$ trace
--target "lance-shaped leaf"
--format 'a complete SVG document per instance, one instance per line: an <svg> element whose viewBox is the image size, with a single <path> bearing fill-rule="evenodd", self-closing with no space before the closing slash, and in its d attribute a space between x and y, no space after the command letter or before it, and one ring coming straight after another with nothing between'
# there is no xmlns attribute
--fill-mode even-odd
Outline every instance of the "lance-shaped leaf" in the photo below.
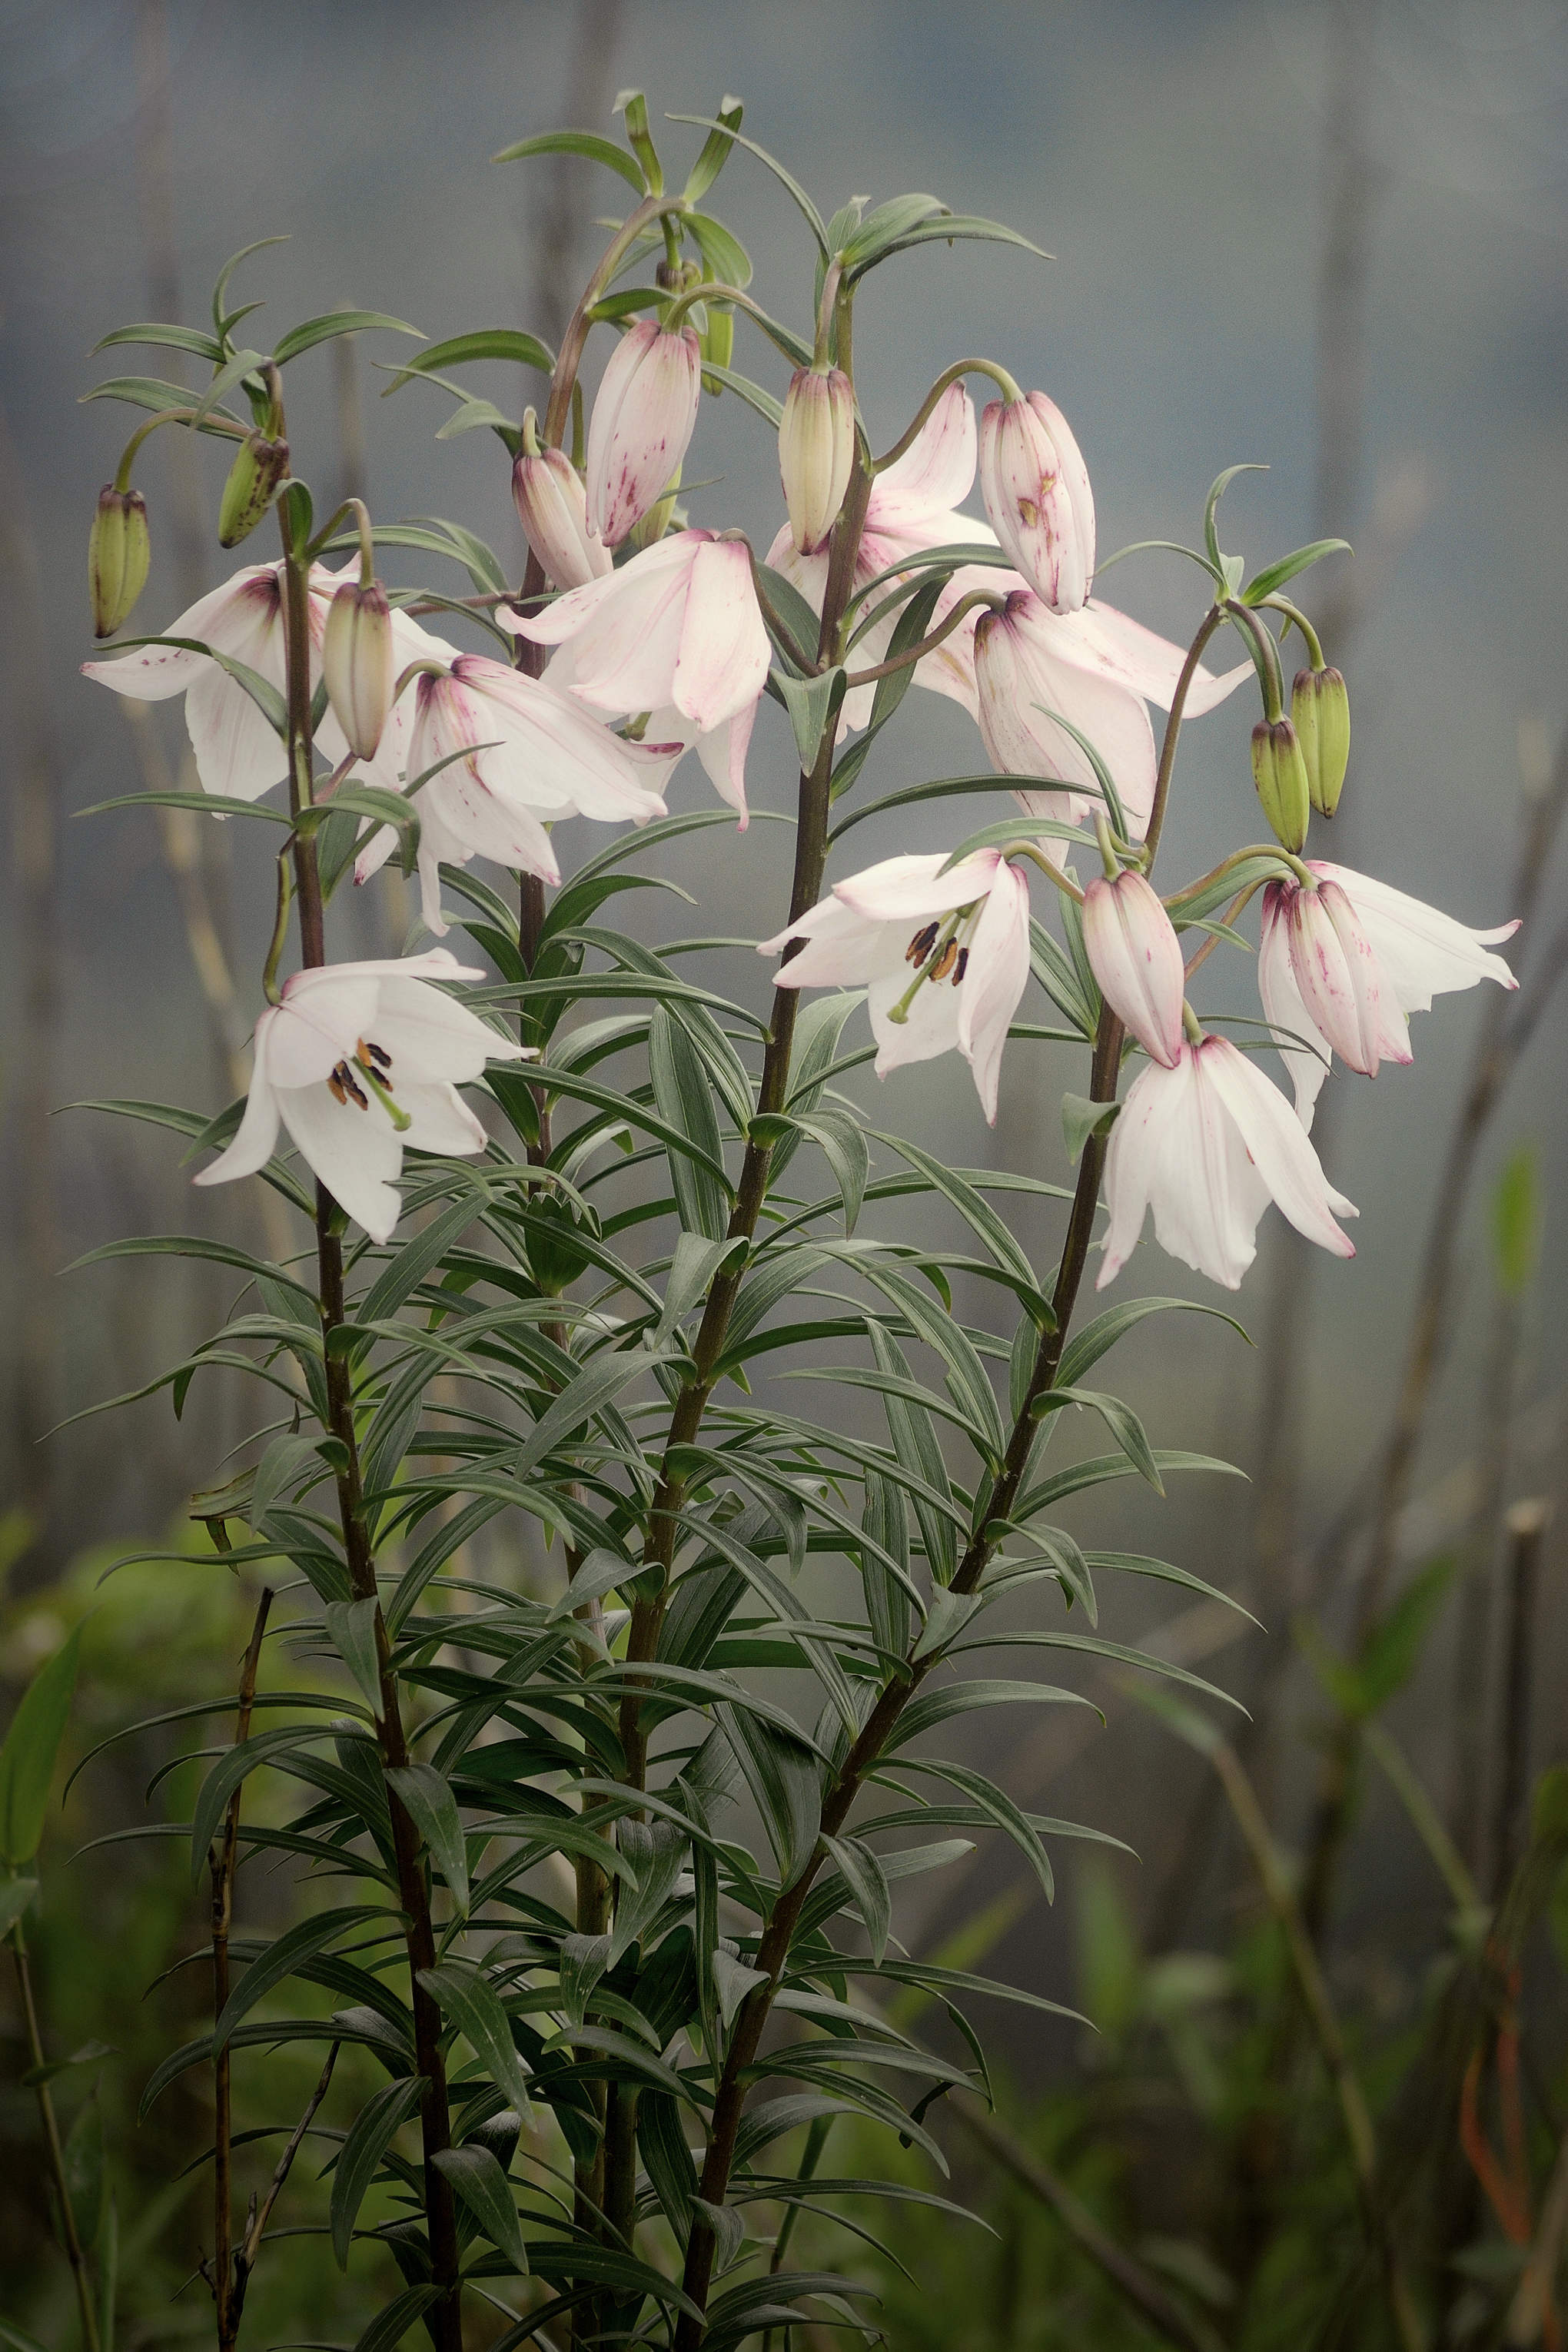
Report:
<svg viewBox="0 0 1568 2352"><path fill-rule="evenodd" d="M419 1971L418 1981L467 2041L510 2105L525 2116L531 2110L525 2069L511 2035L510 2021L493 1988L474 1965L449 1958L436 1969Z"/></svg>
<svg viewBox="0 0 1568 2352"><path fill-rule="evenodd" d="M805 1741L760 1718L750 1707L722 1702L715 1707L760 1812L779 1868L782 1892L795 1884L815 1851L821 1822L821 1785L816 1755Z"/></svg>
<svg viewBox="0 0 1568 2352"><path fill-rule="evenodd" d="M388 1923L388 1915L375 1906L353 1905L299 1921L279 1937L253 1961L231 1993L217 2021L213 2038L214 2053L226 2046L237 2024L264 1996L365 1922L378 1919Z"/></svg>
<svg viewBox="0 0 1568 2352"><path fill-rule="evenodd" d="M374 1714L379 1717L382 1705L379 1654L376 1635L378 1600L373 1595L356 1601L326 1602L323 1613L330 1635Z"/></svg>
<svg viewBox="0 0 1568 2352"><path fill-rule="evenodd" d="M520 2274L528 2274L529 2260L513 2195L506 2172L495 2155L485 2146L472 2143L437 2152L434 2161L481 2231Z"/></svg>
<svg viewBox="0 0 1568 2352"><path fill-rule="evenodd" d="M12 1871L31 1861L42 1839L48 1793L75 1688L81 1630L78 1625L40 1670L22 1697L0 1750L0 1858Z"/></svg>
<svg viewBox="0 0 1568 2352"><path fill-rule="evenodd" d="M879 1964L885 1955L891 1925L890 1893L878 1857L860 1838L838 1838L824 1834L823 1842L848 1888L868 1935L873 1958Z"/></svg>
<svg viewBox="0 0 1568 2352"><path fill-rule="evenodd" d="M386 1777L439 1868L460 1914L467 1915L469 1902L469 1885L466 1842L455 1798L447 1778L431 1764L416 1762L389 1769Z"/></svg>
<svg viewBox="0 0 1568 2352"><path fill-rule="evenodd" d="M198 1793L193 1814L191 1846L193 1879L199 1877L229 1799L251 1771L291 1748L322 1738L322 1731L314 1726L287 1725L255 1735L226 1751L210 1769Z"/></svg>
<svg viewBox="0 0 1568 2352"><path fill-rule="evenodd" d="M607 1965L613 1969L656 1919L674 1887L687 1852L687 1838L672 1822L658 1821L645 1824L626 1819L619 1826L618 1843L623 1857L638 1874L635 1888L622 1882L618 1893Z"/></svg>
<svg viewBox="0 0 1568 2352"><path fill-rule="evenodd" d="M353 2352L394 2352L417 2321L443 2298L445 2290L435 2284L419 2283L407 2286L373 2318L356 2339Z"/></svg>
<svg viewBox="0 0 1568 2352"><path fill-rule="evenodd" d="M701 1160L673 1151L668 1160L682 1228L714 1240L725 1238L730 1211L728 1190L715 1180L702 1161L723 1166L722 1145L707 1073L690 1036L668 1005L659 1005L654 1013L649 1032L648 1060L655 1101L660 1118L695 1147Z"/></svg>
<svg viewBox="0 0 1568 2352"><path fill-rule="evenodd" d="M355 2221L365 2196L398 2129L417 2113L427 2087L423 2077L412 2076L392 2081L374 2093L360 2110L343 2143L334 2169L329 2218L332 2248L340 2269L346 2271Z"/></svg>

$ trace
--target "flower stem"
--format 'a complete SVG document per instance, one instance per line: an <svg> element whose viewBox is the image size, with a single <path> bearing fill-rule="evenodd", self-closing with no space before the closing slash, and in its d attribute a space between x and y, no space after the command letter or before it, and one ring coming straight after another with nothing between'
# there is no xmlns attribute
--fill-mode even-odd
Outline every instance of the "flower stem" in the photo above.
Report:
<svg viewBox="0 0 1568 2352"><path fill-rule="evenodd" d="M1152 872L1166 813L1177 743L1187 696L1205 647L1226 616L1217 604L1206 614L1192 643L1177 681L1171 704L1157 772L1151 814L1144 838L1146 853L1145 874Z"/></svg>
<svg viewBox="0 0 1568 2352"><path fill-rule="evenodd" d="M215 2299L219 2352L231 2352L237 2339L242 2296L237 2290L232 2261L232 2043L226 2040L214 2057L215 2111L214 2236L211 2284ZM242 1788L237 1786L226 1806L222 1842L209 1849L214 2030L226 2007L230 1990L229 1944L237 1870ZM249 1734L261 1649L273 1593L263 1588L241 1670L234 1746L242 1746Z"/></svg>
<svg viewBox="0 0 1568 2352"><path fill-rule="evenodd" d="M50 2176L58 2201L66 2251L75 2285L85 2352L100 2352L100 2339L87 2263L79 2240L65 2173L64 2154L48 2081L41 2079L36 2082L36 2095L43 2127ZM9 1936L32 2071L40 2076L47 2066L22 1925L18 1918Z"/></svg>
<svg viewBox="0 0 1568 2352"><path fill-rule="evenodd" d="M415 1824L389 1781L387 1790L410 1979L417 2072L427 2086L421 2105L425 2208L433 2281L446 2292L427 2315L438 2352L462 2352L459 2255L453 2189L434 2159L452 2144L439 2008L420 1980L437 1963L427 1872ZM350 1365L331 1345L331 1334L346 1321L339 1211L328 1189L318 1181L316 1192L318 1288L324 1341L329 1430L342 1449L342 1465L335 1473L339 1516L353 1598L379 1601L374 1559L364 1511ZM286 499L278 507L283 545L289 766L292 812L296 818L310 802L312 768L308 555L294 545ZM295 833L294 856L302 961L312 969L325 964L324 914L313 835ZM388 1633L378 1604L374 1628L379 1673L376 1733L385 1771L400 1769L408 1759Z"/></svg>
<svg viewBox="0 0 1568 2352"><path fill-rule="evenodd" d="M967 357L952 363L938 376L902 436L887 453L872 461L872 474L881 474L896 463L913 445L944 393L956 382L968 373L982 373L994 382L1005 401L1015 402L1022 396L1017 383L1005 370L985 357Z"/></svg>

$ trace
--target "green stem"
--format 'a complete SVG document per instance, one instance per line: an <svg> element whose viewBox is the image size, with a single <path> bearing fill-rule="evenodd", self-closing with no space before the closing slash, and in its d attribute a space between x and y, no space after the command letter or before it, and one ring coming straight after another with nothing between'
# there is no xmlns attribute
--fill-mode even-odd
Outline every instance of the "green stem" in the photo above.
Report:
<svg viewBox="0 0 1568 2352"><path fill-rule="evenodd" d="M1006 371L984 357L968 357L952 363L938 376L903 436L889 450L873 461L872 474L881 474L897 462L913 445L945 392L967 373L979 373L988 376L997 386L1005 402L1013 403L1023 397L1019 386Z"/></svg>
<svg viewBox="0 0 1568 2352"><path fill-rule="evenodd" d="M66 2177L63 2148L48 2083L40 2079L34 2086L45 2137L49 2170L60 2213L66 2250L76 2290L85 2352L100 2352L100 2338L87 2263L79 2240ZM9 1936L32 2069L40 2075L47 2065L22 1926L18 1918Z"/></svg>
<svg viewBox="0 0 1568 2352"><path fill-rule="evenodd" d="M1264 700L1265 717L1270 724L1278 724L1283 718L1283 680L1278 647L1270 633L1249 607L1233 599L1226 599L1221 610L1222 617L1239 626L1249 640L1249 649L1258 670Z"/></svg>
<svg viewBox="0 0 1568 2352"><path fill-rule="evenodd" d="M1310 666L1320 671L1326 666L1323 646L1310 619L1291 600L1277 593L1260 600L1262 607L1279 612L1289 625L1295 626L1305 643Z"/></svg>
<svg viewBox="0 0 1568 2352"><path fill-rule="evenodd" d="M1217 604L1206 614L1190 646L1173 693L1162 748L1149 823L1145 830L1146 874L1152 873L1166 813L1176 751L1186 698L1205 647L1226 616Z"/></svg>

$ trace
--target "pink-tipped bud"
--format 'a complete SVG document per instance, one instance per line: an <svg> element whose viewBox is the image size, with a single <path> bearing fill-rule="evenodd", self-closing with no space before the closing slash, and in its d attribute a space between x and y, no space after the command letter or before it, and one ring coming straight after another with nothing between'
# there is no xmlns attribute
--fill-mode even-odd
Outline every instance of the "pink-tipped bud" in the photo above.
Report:
<svg viewBox="0 0 1568 2352"><path fill-rule="evenodd" d="M1258 720L1251 734L1251 760L1258 800L1278 840L1290 853L1299 853L1305 844L1311 812L1309 778L1296 730L1289 719Z"/></svg>
<svg viewBox="0 0 1568 2352"><path fill-rule="evenodd" d="M1331 1048L1349 1067L1373 1077L1390 1042L1385 1036L1378 961L1347 893L1335 882L1324 880L1314 886L1270 885L1283 896L1290 967L1307 1011Z"/></svg>
<svg viewBox="0 0 1568 2352"><path fill-rule="evenodd" d="M847 375L839 369L800 368L795 373L784 401L779 437L781 476L795 547L803 553L815 552L826 542L842 506L854 456L855 413L853 390Z"/></svg>
<svg viewBox="0 0 1568 2352"><path fill-rule="evenodd" d="M1065 416L1045 394L1035 390L1013 401L989 403L982 417L979 446L979 477L987 516L1013 565L1054 613L1066 614L1081 609L1089 593L1095 565L1095 513L1088 470Z"/></svg>
<svg viewBox="0 0 1568 2352"><path fill-rule="evenodd" d="M1150 1055L1167 1068L1176 1067L1183 1045L1184 961L1176 933L1156 892L1142 874L1126 869L1114 879L1097 877L1085 892L1082 912L1083 940L1096 979L1105 999Z"/></svg>
<svg viewBox="0 0 1568 2352"><path fill-rule="evenodd" d="M607 573L613 565L609 546L588 533L585 494L582 478L563 450L549 447L532 453L525 448L515 460L511 485L518 515L531 548L554 587L569 592Z"/></svg>
<svg viewBox="0 0 1568 2352"><path fill-rule="evenodd" d="M322 672L330 705L355 757L369 761L376 751L391 705L395 676L395 650L388 597L378 581L367 587L347 581L336 590L327 614L322 643Z"/></svg>
<svg viewBox="0 0 1568 2352"><path fill-rule="evenodd" d="M607 365L590 416L586 455L587 529L606 547L618 546L642 515L660 499L681 463L694 430L700 394L700 343L690 325L668 330L648 320L629 327Z"/></svg>

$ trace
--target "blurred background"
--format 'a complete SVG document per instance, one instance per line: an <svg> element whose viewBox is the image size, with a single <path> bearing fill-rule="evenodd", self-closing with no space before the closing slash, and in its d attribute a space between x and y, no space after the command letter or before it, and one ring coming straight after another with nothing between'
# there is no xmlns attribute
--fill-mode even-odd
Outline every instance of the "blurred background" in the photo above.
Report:
<svg viewBox="0 0 1568 2352"><path fill-rule="evenodd" d="M1562 968L1568 960L1562 552L1568 531L1568 9L1549 0L995 0L957 10L918 0L468 0L465 6L7 0L0 12L0 566L9 833L0 1240L0 1683L9 1696L92 1604L76 1753L132 1716L230 1687L239 1606L201 1570L102 1569L174 1529L242 1427L220 1382L43 1435L66 1415L152 1379L216 1318L225 1286L182 1262L68 1263L133 1231L260 1237L256 1201L190 1191L166 1134L64 1107L108 1096L217 1108L241 1088L271 902L262 844L175 812L76 813L180 774L179 708L127 705L86 684L85 545L94 501L134 419L79 398L99 377L166 357L86 354L127 319L201 319L218 267L255 236L288 237L243 266L272 330L344 302L389 310L437 339L474 326L528 325L553 341L597 247L618 184L575 161L489 165L498 147L563 122L609 131L616 91L637 85L680 168L692 133L660 121L743 97L747 127L832 207L913 187L1014 225L1056 257L975 245L906 255L873 278L857 323L858 384L875 443L893 440L942 364L985 350L1067 410L1094 476L1101 545L1200 535L1203 496L1222 466L1266 461L1228 492L1223 541L1258 562L1327 532L1356 547L1308 576L1302 593L1352 688L1356 744L1329 854L1482 925L1522 912L1517 995L1478 990L1414 1021L1415 1066L1329 1089L1313 1139L1361 1213L1354 1265L1312 1262L1271 1214L1240 1307L1255 1349L1216 1323L1162 1318L1120 1379L1159 1441L1228 1457L1249 1474L1083 1513L1085 1537L1179 1560L1253 1610L1117 1597L1106 1622L1245 1699L1218 1769L1109 1678L1089 1679L1109 1721L1020 1733L1005 1778L1028 1805L1110 1831L1141 1859L1069 1847L1054 1908L991 1850L900 1916L908 1941L1077 2004L1100 2032L996 2021L1005 2132L945 2126L963 2189L1001 2234L941 2241L935 2294L917 2298L874 2249L848 2256L884 2284L894 2343L958 2347L1400 2341L1389 2247L1406 2247L1425 2325L1451 2341L1536 2341L1556 2313L1521 2299L1568 2225L1562 1975L1568 1925L1550 1821L1567 1685L1560 1489L1568 1420ZM56 2048L100 2040L122 2053L65 2078L67 2113L105 2118L122 2229L141 2230L128 2340L155 2344L209 2325L201 2285L169 2305L200 2248L187 2189L161 2186L205 2144L197 2076L133 2129L139 2083L202 2004L196 1970L142 1991L200 1934L177 1851L151 1837L71 1864L86 1839L179 1815L142 1786L195 1730L119 1750L76 1786L51 1848L39 1967ZM321 498L359 490L380 520L437 512L478 531L521 570L504 452L489 433L435 442L448 400L426 385L380 397L404 346L385 335L337 341L290 373L293 460ZM954 1164L1068 1176L1057 1098L1081 1080L1058 1049L1013 1047L993 1135L956 1061L895 1076L881 1102ZM73 2341L28 2147L37 2124L16 2040L0 2067L0 2315ZM164 434L142 461L156 555L137 625L163 626L226 569L211 535L223 455ZM1163 865L1174 881L1233 842L1249 793L1242 698L1186 735ZM730 399L703 404L689 512L770 539L780 519L762 421ZM753 254L759 299L798 327L809 304L809 241L759 164L737 154L715 202ZM786 873L784 828L756 826L745 849L714 833L680 868L714 934L772 930ZM973 730L953 705L918 696L877 788L981 764ZM1102 593L1183 640L1201 614L1200 574L1173 555L1133 554ZM390 880L333 909L339 953L395 952L411 912ZM1294 1936L1376 2117L1375 2178L1357 2177L1335 2068ZM789 732L771 712L752 754L753 803L790 804ZM941 815L861 833L856 861L952 837ZM1251 971L1221 955L1205 1005L1255 1013ZM1147 1250L1123 1285L1196 1297L1199 1286ZM321 2267L321 2326L353 2340L353 2292ZM736 365L782 391L779 359L740 323ZM538 391L500 367L471 379L512 414ZM391 575L464 593L462 576L396 557ZM931 2235L892 2219L895 2247L929 2271ZM756 992L743 957L713 982ZM689 762L675 805L707 791Z"/></svg>

